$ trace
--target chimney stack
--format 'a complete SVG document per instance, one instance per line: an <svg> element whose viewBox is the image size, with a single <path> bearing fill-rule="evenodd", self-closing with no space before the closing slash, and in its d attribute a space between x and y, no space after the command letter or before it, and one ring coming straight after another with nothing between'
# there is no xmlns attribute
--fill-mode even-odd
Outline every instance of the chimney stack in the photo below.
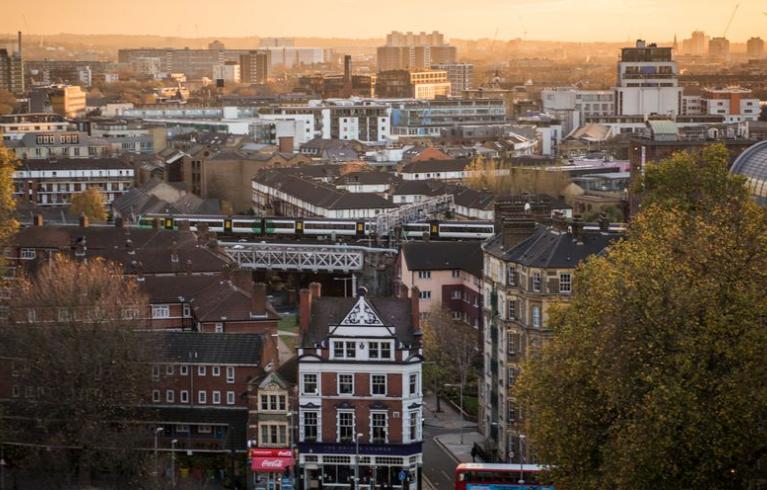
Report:
<svg viewBox="0 0 767 490"><path fill-rule="evenodd" d="M24 59L22 57L22 31L18 31L18 55L20 59Z"/></svg>
<svg viewBox="0 0 767 490"><path fill-rule="evenodd" d="M606 214L607 213L601 212L599 218L599 228L601 232L607 233L609 230L610 221Z"/></svg>
<svg viewBox="0 0 767 490"><path fill-rule="evenodd" d="M199 223L197 226L197 231L198 243L202 245L202 244L206 244L209 240L209 228L207 223Z"/></svg>
<svg viewBox="0 0 767 490"><path fill-rule="evenodd" d="M44 225L44 220L43 215L38 213L34 215L33 220L33 225L37 227L40 227Z"/></svg>
<svg viewBox="0 0 767 490"><path fill-rule="evenodd" d="M177 221L178 231L181 231L186 232L190 231L190 225L189 220L179 220Z"/></svg>
<svg viewBox="0 0 767 490"><path fill-rule="evenodd" d="M125 244L128 256L129 255L135 255L135 248L131 239L129 238L128 237Z"/></svg>
<svg viewBox="0 0 767 490"><path fill-rule="evenodd" d="M410 290L411 312L411 320L414 332L421 331L420 320L420 293L419 289L414 285Z"/></svg>
<svg viewBox="0 0 767 490"><path fill-rule="evenodd" d="M160 228L160 218L155 218L153 219L152 220L152 229L155 230L159 230Z"/></svg>
<svg viewBox="0 0 767 490"><path fill-rule="evenodd" d="M118 216L114 218L114 224L116 228L123 228L124 226L124 222L122 217L120 216Z"/></svg>
<svg viewBox="0 0 767 490"><path fill-rule="evenodd" d="M352 59L351 55L344 55L344 82L347 87L351 89L352 83Z"/></svg>
<svg viewBox="0 0 767 490"><path fill-rule="evenodd" d="M82 227L88 227L89 223L89 220L85 213L81 213L79 219L79 226Z"/></svg>
<svg viewBox="0 0 767 490"><path fill-rule="evenodd" d="M311 316L311 305L312 301L311 292L309 289L304 288L299 291L299 328L302 336L306 335L309 328Z"/></svg>
<svg viewBox="0 0 767 490"><path fill-rule="evenodd" d="M312 299L313 300L314 300L321 297L321 290L322 286L321 283L315 281L309 284L309 288L311 293Z"/></svg>
<svg viewBox="0 0 767 490"><path fill-rule="evenodd" d="M253 313L256 315L266 315L267 300L266 289L266 284L262 282L255 282L253 288Z"/></svg>
<svg viewBox="0 0 767 490"><path fill-rule="evenodd" d="M502 222L502 228L501 232L503 237L503 246L507 249L511 248L522 242L533 234L535 230L535 221L527 219L507 219Z"/></svg>
<svg viewBox="0 0 767 490"><path fill-rule="evenodd" d="M170 248L171 255L170 255L172 264L173 263L178 263L179 261L179 254L178 245L176 241L177 240L173 240L171 244L171 250Z"/></svg>

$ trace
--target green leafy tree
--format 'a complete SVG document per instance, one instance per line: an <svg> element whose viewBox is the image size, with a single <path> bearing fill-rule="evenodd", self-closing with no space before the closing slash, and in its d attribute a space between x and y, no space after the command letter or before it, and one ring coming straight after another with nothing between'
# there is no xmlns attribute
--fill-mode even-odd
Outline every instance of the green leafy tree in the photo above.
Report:
<svg viewBox="0 0 767 490"><path fill-rule="evenodd" d="M529 360L515 389L525 407L525 429L540 459L552 465L552 475L558 485L571 489L746 489L758 463L767 454L767 299L763 293L767 274L767 216L750 200L742 179L728 174L722 147L712 147L698 156L678 155L647 170L643 210L632 223L627 237L602 256L590 259L577 270L574 300L552 314L553 337L538 356Z"/></svg>
<svg viewBox="0 0 767 490"><path fill-rule="evenodd" d="M107 217L107 210L103 192L95 187L90 187L85 190L72 196L69 213L78 216L83 214L91 220L102 221L106 221Z"/></svg>

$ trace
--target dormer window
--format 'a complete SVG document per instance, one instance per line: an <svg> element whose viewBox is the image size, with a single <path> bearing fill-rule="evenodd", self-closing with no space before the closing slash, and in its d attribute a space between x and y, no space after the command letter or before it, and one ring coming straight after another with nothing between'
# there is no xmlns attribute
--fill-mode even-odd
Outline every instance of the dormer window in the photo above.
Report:
<svg viewBox="0 0 767 490"><path fill-rule="evenodd" d="M356 345L354 341L333 341L333 358L338 359L352 359L356 358Z"/></svg>

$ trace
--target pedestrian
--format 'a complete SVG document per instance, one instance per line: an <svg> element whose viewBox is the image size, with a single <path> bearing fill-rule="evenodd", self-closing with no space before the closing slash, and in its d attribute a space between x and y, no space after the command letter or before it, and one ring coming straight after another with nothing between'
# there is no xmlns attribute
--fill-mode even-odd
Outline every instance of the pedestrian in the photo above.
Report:
<svg viewBox="0 0 767 490"><path fill-rule="evenodd" d="M472 448L471 452L472 462L476 462L477 450L476 442L472 447Z"/></svg>

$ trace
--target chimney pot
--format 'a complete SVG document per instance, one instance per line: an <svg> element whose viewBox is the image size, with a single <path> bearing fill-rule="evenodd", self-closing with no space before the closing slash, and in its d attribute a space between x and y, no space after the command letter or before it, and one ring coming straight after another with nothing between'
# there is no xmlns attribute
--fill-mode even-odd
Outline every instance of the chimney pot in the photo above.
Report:
<svg viewBox="0 0 767 490"><path fill-rule="evenodd" d="M420 321L420 293L419 289L414 285L410 290L411 312L412 317L411 318L412 327L414 332L417 332L421 330ZM402 287L406 289L406 285Z"/></svg>
<svg viewBox="0 0 767 490"><path fill-rule="evenodd" d="M89 223L89 220L86 214L85 213L81 213L79 219L79 226L82 227L88 227Z"/></svg>
<svg viewBox="0 0 767 490"><path fill-rule="evenodd" d="M299 327L302 336L307 334L309 328L311 316L311 307L312 299L310 290L304 288L299 291Z"/></svg>
<svg viewBox="0 0 767 490"><path fill-rule="evenodd" d="M44 225L44 220L43 215L38 213L34 215L33 221L33 225L38 227Z"/></svg>
<svg viewBox="0 0 767 490"><path fill-rule="evenodd" d="M321 294L322 284L316 281L309 284L309 287L311 294L313 300L321 297Z"/></svg>
<svg viewBox="0 0 767 490"><path fill-rule="evenodd" d="M256 315L265 315L267 306L266 284L262 282L258 282L253 284L253 313Z"/></svg>

